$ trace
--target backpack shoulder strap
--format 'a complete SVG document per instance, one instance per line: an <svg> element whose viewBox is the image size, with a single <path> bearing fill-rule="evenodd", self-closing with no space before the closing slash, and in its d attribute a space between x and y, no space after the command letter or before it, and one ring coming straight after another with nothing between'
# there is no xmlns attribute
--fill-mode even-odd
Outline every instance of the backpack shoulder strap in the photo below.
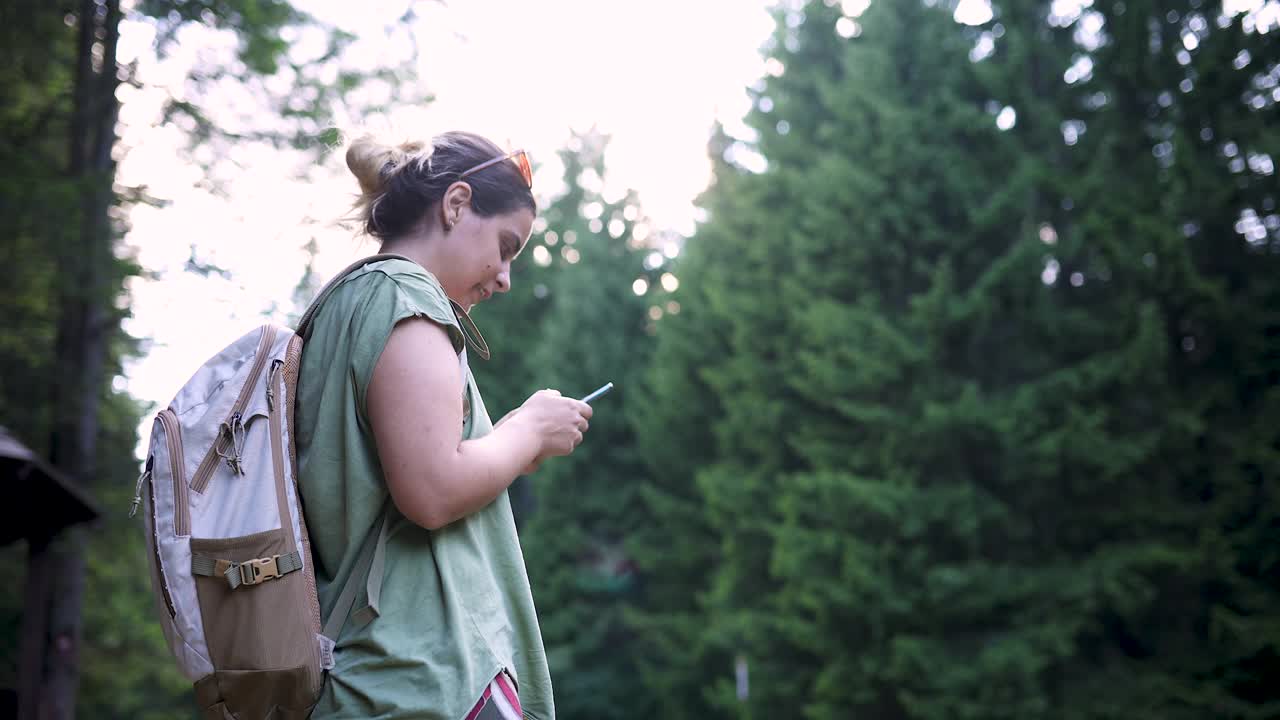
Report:
<svg viewBox="0 0 1280 720"><path fill-rule="evenodd" d="M401 254L383 253L367 257L357 261L346 267L325 285L304 314L296 330L296 334L306 340L310 326L318 309L344 278L365 265L385 260L398 259L415 262ZM490 351L481 333L464 308L450 299L450 304L460 325L464 339L482 359L489 360Z"/></svg>
<svg viewBox="0 0 1280 720"><path fill-rule="evenodd" d="M365 542L349 575L322 630L323 635L336 643L348 619L353 619L360 625L366 624L379 615L380 592L384 574L384 556L391 510L387 508L380 516L376 540L372 544ZM352 613L354 602L361 583L365 584L367 605Z"/></svg>
<svg viewBox="0 0 1280 720"><path fill-rule="evenodd" d="M344 278L353 272L368 264L385 260L398 259L414 262L408 258L399 254L383 253L366 257L351 264L341 271L325 285L315 299L307 309L297 327L296 334L306 340L310 326L318 309Z"/></svg>

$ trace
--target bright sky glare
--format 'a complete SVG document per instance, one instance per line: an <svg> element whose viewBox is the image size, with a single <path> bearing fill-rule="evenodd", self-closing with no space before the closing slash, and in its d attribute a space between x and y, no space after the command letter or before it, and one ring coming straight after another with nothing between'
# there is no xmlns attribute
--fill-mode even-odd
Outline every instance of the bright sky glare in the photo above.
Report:
<svg viewBox="0 0 1280 720"><path fill-rule="evenodd" d="M561 169L556 156L571 131L594 127L613 137L607 154L607 192L634 187L653 226L690 234L696 213L691 200L710 180L706 145L713 122L719 118L733 133L750 106L746 88L765 73L760 49L771 33L770 0L538 0L451 0L448 4L420 3L414 32L421 55L420 79L437 100L427 107L397 107L388 120L394 128L425 135L453 128L470 129L529 150L539 168L535 187L545 199L557 186ZM179 161L180 131L155 126L163 93L125 89L123 120L129 153L119 167L122 184L147 184L152 194L172 201L165 208L136 207L126 242L152 277L135 279L130 286L133 315L125 329L149 341L145 355L130 365L115 387L162 408L201 362L241 334L266 321L282 323L305 262L302 248L313 236L320 248L317 270L326 277L374 247L356 242L349 231L329 225L345 211L354 184L336 156L311 182L295 180L290 162L271 152L238 156L225 199L195 186L201 173ZM365 38L352 61L372 65L385 21L403 9L404 1L305 0L297 5ZM147 54L154 30L138 23L125 24L120 59L141 58L143 81L179 92L184 69L196 60L196 48L180 48L170 61L158 64ZM182 271L195 245L199 259L230 270L231 276L202 278ZM150 433L150 416L141 427L143 443ZM227 41L195 34L205 45Z"/></svg>

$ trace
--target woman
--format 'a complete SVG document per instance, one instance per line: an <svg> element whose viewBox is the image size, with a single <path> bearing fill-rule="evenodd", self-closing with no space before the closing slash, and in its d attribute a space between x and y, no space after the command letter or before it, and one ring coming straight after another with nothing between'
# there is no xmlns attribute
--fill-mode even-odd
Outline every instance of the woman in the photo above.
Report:
<svg viewBox="0 0 1280 720"><path fill-rule="evenodd" d="M371 263L349 274L317 311L303 353L295 418L300 481L323 611L327 618L363 547L376 541L384 512L387 519L384 566L376 619L364 624L349 621L337 641L336 661L312 718L461 719L476 717L554 718L551 685L537 619L506 490L516 476L532 471L547 457L569 454L582 441L592 409L551 389L534 393L523 405L492 426L467 364L466 342L485 355L465 310L511 287L511 264L529 238L536 211L525 154L508 154L478 135L453 131L427 142L388 147L365 137L352 143L345 157L363 192L357 205L366 233L381 241L381 251L407 257Z"/></svg>

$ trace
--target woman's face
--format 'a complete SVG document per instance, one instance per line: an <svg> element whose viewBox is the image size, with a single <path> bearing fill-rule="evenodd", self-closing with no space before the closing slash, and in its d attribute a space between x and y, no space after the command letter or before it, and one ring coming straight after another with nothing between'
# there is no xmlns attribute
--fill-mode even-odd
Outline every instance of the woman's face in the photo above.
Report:
<svg viewBox="0 0 1280 720"><path fill-rule="evenodd" d="M511 264L523 249L530 235L535 216L533 211L523 207L508 213L485 217L478 215L469 206L462 208L453 227L445 234L438 278L449 297L467 310L497 293L509 291L511 286Z"/></svg>

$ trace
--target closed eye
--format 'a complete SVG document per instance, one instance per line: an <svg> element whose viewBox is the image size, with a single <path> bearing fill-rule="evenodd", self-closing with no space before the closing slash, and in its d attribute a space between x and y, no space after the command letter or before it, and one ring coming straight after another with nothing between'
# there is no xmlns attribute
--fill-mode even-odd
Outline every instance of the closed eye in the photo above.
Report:
<svg viewBox="0 0 1280 720"><path fill-rule="evenodd" d="M515 234L508 232L503 232L500 237L500 250L502 259L508 261L513 260L519 253L521 249L521 244L519 239Z"/></svg>

